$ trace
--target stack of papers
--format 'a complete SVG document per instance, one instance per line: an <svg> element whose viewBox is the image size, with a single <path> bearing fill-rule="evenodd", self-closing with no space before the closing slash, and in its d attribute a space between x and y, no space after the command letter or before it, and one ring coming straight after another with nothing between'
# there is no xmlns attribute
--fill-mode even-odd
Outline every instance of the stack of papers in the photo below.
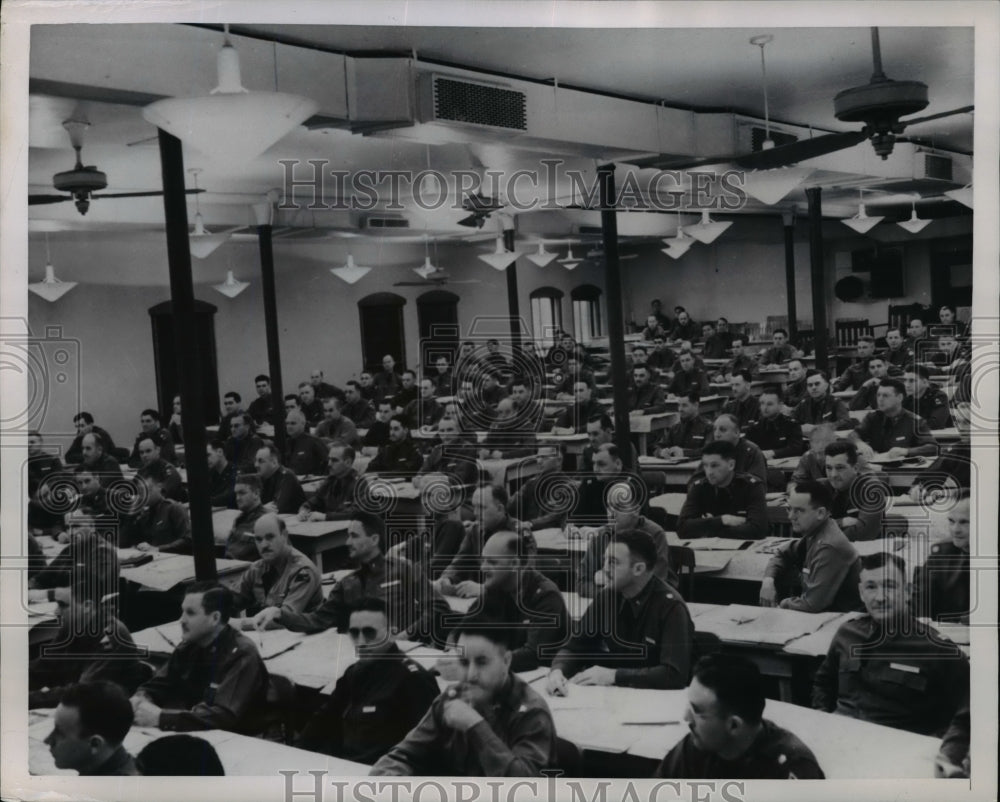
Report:
<svg viewBox="0 0 1000 802"><path fill-rule="evenodd" d="M756 643L778 646L783 646L796 638L813 633L826 623L841 616L843 613L809 613L778 608L766 608L743 605L728 605L698 616L696 629L716 634L722 641Z"/></svg>

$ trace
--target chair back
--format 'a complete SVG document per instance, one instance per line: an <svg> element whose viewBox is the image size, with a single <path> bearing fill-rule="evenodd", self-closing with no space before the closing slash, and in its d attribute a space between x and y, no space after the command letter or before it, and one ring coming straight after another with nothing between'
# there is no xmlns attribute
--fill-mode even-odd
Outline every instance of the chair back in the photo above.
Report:
<svg viewBox="0 0 1000 802"><path fill-rule="evenodd" d="M693 600L694 582L694 573L696 562L694 550L688 547L678 546L668 546L668 554L670 565L679 578L680 590L685 600L689 601Z"/></svg>

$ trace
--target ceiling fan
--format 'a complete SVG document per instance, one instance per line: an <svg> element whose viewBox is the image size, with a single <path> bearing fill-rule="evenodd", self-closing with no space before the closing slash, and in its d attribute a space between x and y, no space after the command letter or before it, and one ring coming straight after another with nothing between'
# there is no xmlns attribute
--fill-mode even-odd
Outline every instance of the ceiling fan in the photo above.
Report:
<svg viewBox="0 0 1000 802"><path fill-rule="evenodd" d="M162 191L147 191L116 193L92 194L107 187L107 176L94 165L83 166L81 158L84 132L90 127L89 121L81 113L63 122L63 126L69 135L71 143L76 153L76 163L73 169L57 173L53 177L53 188L70 194L28 194L28 205L54 204L69 201L73 201L81 215L85 215L89 209L91 200L113 198L156 196L164 195ZM187 189L185 194L196 194L205 191L201 189Z"/></svg>
<svg viewBox="0 0 1000 802"><path fill-rule="evenodd" d="M760 150L748 153L723 155L687 160L657 156L629 162L637 166L683 170L712 164L730 163L749 169L769 169L783 167L852 147L868 139L878 155L885 159L892 153L896 137L912 125L974 111L974 106L970 105L918 118L902 119L905 115L921 111L928 106L928 87L921 82L889 79L883 72L878 28L872 27L871 32L873 73L869 83L841 91L834 97L834 114L841 122L859 122L864 124L861 130L827 134L777 147L768 139ZM772 38L766 35L752 38L750 43L760 46L763 67L763 48ZM765 116L767 116L767 95L765 82Z"/></svg>

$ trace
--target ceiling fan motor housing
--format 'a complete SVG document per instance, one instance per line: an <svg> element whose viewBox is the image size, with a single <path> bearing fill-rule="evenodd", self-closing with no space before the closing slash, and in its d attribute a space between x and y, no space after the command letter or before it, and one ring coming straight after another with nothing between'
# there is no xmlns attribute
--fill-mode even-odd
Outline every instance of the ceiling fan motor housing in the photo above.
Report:
<svg viewBox="0 0 1000 802"><path fill-rule="evenodd" d="M839 92L834 99L835 117L844 122L863 122L869 128L876 153L884 159L893 151L895 129L901 117L924 110L929 102L927 85L916 81L896 81L887 79L852 88Z"/></svg>
<svg viewBox="0 0 1000 802"><path fill-rule="evenodd" d="M53 185L57 190L75 193L88 193L104 189L107 185L107 178L106 174L92 166L88 166L58 173L53 176Z"/></svg>

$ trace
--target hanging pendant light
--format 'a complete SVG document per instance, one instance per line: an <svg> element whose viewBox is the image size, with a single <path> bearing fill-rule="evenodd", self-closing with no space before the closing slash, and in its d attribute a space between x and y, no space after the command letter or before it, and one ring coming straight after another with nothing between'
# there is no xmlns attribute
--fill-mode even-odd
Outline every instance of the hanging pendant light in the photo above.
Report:
<svg viewBox="0 0 1000 802"><path fill-rule="evenodd" d="M696 240L685 235L683 226L680 221L680 214L678 214L678 222L677 233L674 238L664 238L662 241L668 246L660 250L675 260L683 256L690 248Z"/></svg>
<svg viewBox="0 0 1000 802"><path fill-rule="evenodd" d="M478 254L479 258L498 271L504 271L520 257L524 253L521 251L508 251L505 249L502 235L497 235L495 250L496 251L484 254Z"/></svg>
<svg viewBox="0 0 1000 802"><path fill-rule="evenodd" d="M556 253L546 251L544 245L544 241L539 242L538 252L533 254L527 254L525 257L542 269L558 256Z"/></svg>
<svg viewBox="0 0 1000 802"><path fill-rule="evenodd" d="M78 282L63 282L55 276L49 250L48 233L45 237L46 251L45 277L43 281L28 284L29 290L49 302L55 302L76 286Z"/></svg>
<svg viewBox="0 0 1000 802"><path fill-rule="evenodd" d="M557 261L564 266L568 270L574 270L583 260L575 258L572 252L571 244L567 246L567 256Z"/></svg>
<svg viewBox="0 0 1000 802"><path fill-rule="evenodd" d="M249 286L249 282L239 281L234 278L233 270L228 270L226 280L222 283L213 285L213 289L230 298L234 298L245 290Z"/></svg>
<svg viewBox="0 0 1000 802"><path fill-rule="evenodd" d="M425 251L425 259L423 265L417 268L413 268L413 272L422 278L425 279L439 271L439 268L432 263L429 253L429 239L425 233L424 239Z"/></svg>
<svg viewBox="0 0 1000 802"><path fill-rule="evenodd" d="M200 259L204 259L229 239L230 232L211 233L205 229L203 218L200 211L200 202L198 194L195 194L196 210L193 229L189 234L189 246L191 255ZM195 188L198 189L198 177L202 168L190 168L189 171L193 177Z"/></svg>
<svg viewBox="0 0 1000 802"><path fill-rule="evenodd" d="M915 200L912 204L911 218L906 221L898 221L897 224L898 225L912 234L917 234L933 221L929 219L921 219L916 215Z"/></svg>
<svg viewBox="0 0 1000 802"><path fill-rule="evenodd" d="M866 209L863 199L863 191L859 192L861 199L857 214L849 218L840 221L860 234L864 234L884 219L884 216L867 216Z"/></svg>
<svg viewBox="0 0 1000 802"><path fill-rule="evenodd" d="M288 93L246 90L241 83L239 55L229 39L228 23L225 27L225 41L217 56L218 85L209 95L190 98L170 98L154 102L143 109L143 115L146 120L214 159L232 163L242 163L255 158L316 112L319 105L311 99Z"/></svg>
<svg viewBox="0 0 1000 802"><path fill-rule="evenodd" d="M944 194L952 199L961 203L971 209L973 209L973 190L972 185L968 185L960 189L946 191Z"/></svg>
<svg viewBox="0 0 1000 802"><path fill-rule="evenodd" d="M352 254L348 253L345 266L331 268L330 272L342 280L349 284L354 284L366 275L371 271L371 267L360 266L355 264Z"/></svg>
<svg viewBox="0 0 1000 802"><path fill-rule="evenodd" d="M704 244L710 244L732 225L731 221L724 222L711 220L708 210L703 210L701 220L698 224L689 227L688 232L693 238Z"/></svg>

